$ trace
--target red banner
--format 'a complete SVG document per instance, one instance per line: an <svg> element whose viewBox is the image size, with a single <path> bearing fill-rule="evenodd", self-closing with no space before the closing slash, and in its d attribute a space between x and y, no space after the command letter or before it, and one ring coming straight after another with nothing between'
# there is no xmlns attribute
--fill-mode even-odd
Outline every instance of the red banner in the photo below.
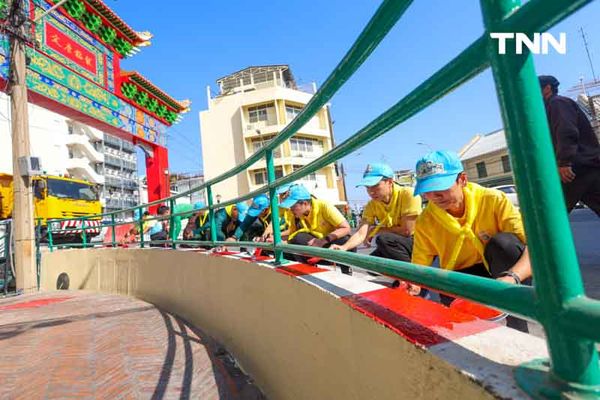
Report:
<svg viewBox="0 0 600 400"><path fill-rule="evenodd" d="M81 45L77 43L72 39L50 24L46 23L45 26L45 33L46 45L53 50L67 58L83 68L94 74L97 72L97 64L96 55Z"/></svg>

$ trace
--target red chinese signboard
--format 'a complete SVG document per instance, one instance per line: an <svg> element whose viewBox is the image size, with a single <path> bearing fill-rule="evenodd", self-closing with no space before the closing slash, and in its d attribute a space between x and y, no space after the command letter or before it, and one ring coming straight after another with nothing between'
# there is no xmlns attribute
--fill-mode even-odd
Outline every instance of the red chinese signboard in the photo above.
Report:
<svg viewBox="0 0 600 400"><path fill-rule="evenodd" d="M74 41L55 27L50 24L45 24L45 30L46 44L48 47L72 61L81 67L94 74L97 72L97 64L96 55Z"/></svg>

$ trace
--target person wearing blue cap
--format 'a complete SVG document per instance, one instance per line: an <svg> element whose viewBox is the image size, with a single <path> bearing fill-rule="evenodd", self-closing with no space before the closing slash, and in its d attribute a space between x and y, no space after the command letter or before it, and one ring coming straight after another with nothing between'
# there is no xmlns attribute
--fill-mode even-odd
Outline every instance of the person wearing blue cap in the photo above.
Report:
<svg viewBox="0 0 600 400"><path fill-rule="evenodd" d="M348 222L337 208L324 200L313 198L307 189L302 185L294 185L289 190L289 194L281 204L280 206L290 210L293 214L296 220L290 227L289 234L286 241L291 244L329 248L332 244L342 245L347 242L350 237L351 228ZM340 266L343 273L347 274L351 274L351 269L347 266ZM306 262L307 257L295 255L293 257L300 262Z"/></svg>
<svg viewBox="0 0 600 400"><path fill-rule="evenodd" d="M485 187L469 182L460 159L456 153L447 151L437 151L426 154L416 164L417 183L415 189L415 195L421 194L429 203L416 222L412 263L430 267L435 257L439 258L441 268L517 284L530 282L531 270L524 229L520 214L503 192ZM507 326L524 331L528 329L525 321L509 316L507 320ZM441 294L443 304L448 304L454 299ZM409 285L413 294L419 291L419 286Z"/></svg>
<svg viewBox="0 0 600 400"><path fill-rule="evenodd" d="M140 234L138 222L140 218L140 209L136 209L134 212L134 220L135 222L129 231L127 231L121 240L121 244L132 243L130 242L138 240L136 236ZM151 227L149 221L147 221L151 216L148 211L144 211L142 215L142 224L143 234L147 233Z"/></svg>
<svg viewBox="0 0 600 400"><path fill-rule="evenodd" d="M206 207L204 202L200 201L193 204L193 211L196 211L194 215L190 217L186 226L183 232L183 240L209 240L206 237L205 232L208 221L208 212L204 208Z"/></svg>
<svg viewBox="0 0 600 400"><path fill-rule="evenodd" d="M237 241L241 240L248 241L252 241L254 238L262 236L266 228L270 222L270 216L269 199L267 195L261 194L254 198L248 210L244 219L231 236L226 239L229 241Z"/></svg>
<svg viewBox="0 0 600 400"><path fill-rule="evenodd" d="M165 205L160 205L157 210L157 215L158 219L154 220L152 225L149 230L149 233L151 241L165 241L169 239L169 233L170 223L169 216L171 211L169 207ZM150 247L165 247L167 243L150 243Z"/></svg>
<svg viewBox="0 0 600 400"><path fill-rule="evenodd" d="M224 241L228 238L231 237L237 228L245 218L248 207L244 202L240 202L234 205L229 205L216 211L214 214L216 230L216 237L218 241ZM208 219L203 226L199 229L199 233L203 235L207 240L211 237L210 232L210 224Z"/></svg>
<svg viewBox="0 0 600 400"><path fill-rule="evenodd" d="M541 75L539 79L543 97L550 130L567 209L570 213L578 202L584 203L600 217L600 143L588 118L576 101L567 97L558 95L559 82L555 77L548 75Z"/></svg>
<svg viewBox="0 0 600 400"><path fill-rule="evenodd" d="M394 173L391 167L386 164L378 163L372 163L367 166L360 183L356 187L364 186L371 200L367 204L364 209L359 228L344 245L331 245L332 249L346 250L355 248L364 242L366 246L371 246L371 240L375 237L376 248L370 255L386 258L410 262L412 253L413 243L412 237L416 220L421 211L421 198L413 195L413 189L409 187L402 187L394 182Z"/></svg>

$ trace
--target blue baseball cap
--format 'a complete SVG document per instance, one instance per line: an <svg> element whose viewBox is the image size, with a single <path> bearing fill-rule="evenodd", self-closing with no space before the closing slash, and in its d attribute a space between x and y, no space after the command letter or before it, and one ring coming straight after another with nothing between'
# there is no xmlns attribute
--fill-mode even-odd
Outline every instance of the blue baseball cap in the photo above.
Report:
<svg viewBox="0 0 600 400"><path fill-rule="evenodd" d="M263 211L267 208L269 207L269 197L264 194L260 194L262 195L256 196L253 200L252 205L248 208L247 214L252 217L256 217Z"/></svg>
<svg viewBox="0 0 600 400"><path fill-rule="evenodd" d="M200 201L193 203L193 210L200 210L204 208L205 208L205 203L201 201Z"/></svg>
<svg viewBox="0 0 600 400"><path fill-rule="evenodd" d="M248 206L247 204L243 202L240 202L236 204L236 207L238 211L238 221L242 222L245 218L249 207Z"/></svg>
<svg viewBox="0 0 600 400"><path fill-rule="evenodd" d="M276 189L276 194L280 195L288 191L294 184L295 183L289 183L281 186Z"/></svg>
<svg viewBox="0 0 600 400"><path fill-rule="evenodd" d="M394 174L392 169L389 165L381 163L372 163L368 164L363 174L363 178L355 187L364 186L368 186L366 187L377 185L382 179L387 178L392 178L393 180Z"/></svg>
<svg viewBox="0 0 600 400"><path fill-rule="evenodd" d="M280 205L280 207L289 209L290 208L299 201L306 200L311 200L311 195L307 189L302 185L298 184L290 187L288 196Z"/></svg>
<svg viewBox="0 0 600 400"><path fill-rule="evenodd" d="M435 151L427 154L417 161L416 166L416 173L417 183L414 192L414 196L424 193L435 191L441 191L449 189L455 182L458 174L465 170L457 153L449 151Z"/></svg>

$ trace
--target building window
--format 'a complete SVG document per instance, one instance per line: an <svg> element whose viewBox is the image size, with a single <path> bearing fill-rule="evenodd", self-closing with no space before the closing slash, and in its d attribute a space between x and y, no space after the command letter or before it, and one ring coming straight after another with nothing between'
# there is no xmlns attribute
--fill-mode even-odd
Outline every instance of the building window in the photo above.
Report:
<svg viewBox="0 0 600 400"><path fill-rule="evenodd" d="M305 153L310 153L314 152L314 148L318 145L318 141L313 139L297 138L291 138L290 141L292 151L296 152Z"/></svg>
<svg viewBox="0 0 600 400"><path fill-rule="evenodd" d="M300 178L303 180L316 182L316 173L312 173ZM304 166L300 165L293 165L292 168L293 171L296 171L302 168Z"/></svg>
<svg viewBox="0 0 600 400"><path fill-rule="evenodd" d="M269 136L270 137L260 138L256 138L252 139L252 153L255 153L265 146L270 142L273 137ZM280 147L277 147L273 152L274 157L281 157L281 154Z"/></svg>
<svg viewBox="0 0 600 400"><path fill-rule="evenodd" d="M260 105L262 106L257 106L248 108L249 122L251 123L255 123L261 121L267 121L268 119L268 110L269 106L267 105Z"/></svg>
<svg viewBox="0 0 600 400"><path fill-rule="evenodd" d="M302 110L304 108L298 106L286 105L285 110L286 108L286 117L288 122L292 121Z"/></svg>
<svg viewBox="0 0 600 400"><path fill-rule="evenodd" d="M476 164L476 165L478 176L479 178L483 178L487 177L487 172L485 162L480 162Z"/></svg>
<svg viewBox="0 0 600 400"><path fill-rule="evenodd" d="M268 179L267 178L267 173L266 169L260 169L253 172L255 185L263 185L263 184L267 183ZM282 167L276 167L275 172L276 179L283 177L283 172Z"/></svg>
<svg viewBox="0 0 600 400"><path fill-rule="evenodd" d="M505 173L513 171L512 170L512 169L509 156L507 155L501 157L503 168L503 170Z"/></svg>

